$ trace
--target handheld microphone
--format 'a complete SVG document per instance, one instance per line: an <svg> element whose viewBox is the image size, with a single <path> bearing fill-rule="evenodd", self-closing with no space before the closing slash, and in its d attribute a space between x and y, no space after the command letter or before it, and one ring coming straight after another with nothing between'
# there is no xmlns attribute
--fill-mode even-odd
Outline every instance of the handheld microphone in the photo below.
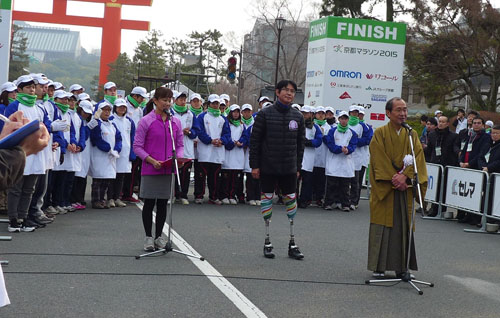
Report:
<svg viewBox="0 0 500 318"><path fill-rule="evenodd" d="M401 126L405 128L409 131L412 131L413 130L411 126L410 126L405 122L404 122L400 125L403 125Z"/></svg>
<svg viewBox="0 0 500 318"><path fill-rule="evenodd" d="M170 119L171 114L169 110L170 109L164 109L163 112L167 115L167 119Z"/></svg>

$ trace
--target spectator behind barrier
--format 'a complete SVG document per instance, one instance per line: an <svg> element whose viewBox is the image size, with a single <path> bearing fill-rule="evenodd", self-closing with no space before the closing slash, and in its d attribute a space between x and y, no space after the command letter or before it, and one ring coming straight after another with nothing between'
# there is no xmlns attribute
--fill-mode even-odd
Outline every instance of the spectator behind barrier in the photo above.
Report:
<svg viewBox="0 0 500 318"><path fill-rule="evenodd" d="M437 127L437 120L434 118L428 118L426 125L426 134L421 137L420 139L424 152L426 162L430 162L431 153L430 152L427 146L429 141L429 137L434 131Z"/></svg>
<svg viewBox="0 0 500 318"><path fill-rule="evenodd" d="M497 125L492 128L491 135L490 148L486 154L479 159L479 166L484 171L491 173L500 173L500 125Z"/></svg>

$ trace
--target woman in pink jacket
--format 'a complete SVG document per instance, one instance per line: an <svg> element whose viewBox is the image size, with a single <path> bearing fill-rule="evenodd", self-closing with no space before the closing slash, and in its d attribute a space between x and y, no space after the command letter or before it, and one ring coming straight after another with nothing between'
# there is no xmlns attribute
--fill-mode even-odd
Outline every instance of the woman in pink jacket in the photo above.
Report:
<svg viewBox="0 0 500 318"><path fill-rule="evenodd" d="M170 115L170 107L173 94L170 89L161 86L155 90L154 96L149 102L148 108L155 108L139 121L133 146L135 154L142 159L142 163L140 197L144 199L142 214L143 223L146 235L143 249L150 252L156 248L164 248L167 242L161 235L166 218L167 203L171 193L172 167L162 164L172 157L172 140L169 127L171 123L174 136L177 158L183 157L183 134L181 122L176 118ZM155 237L154 241L152 234L152 212L156 203L156 216Z"/></svg>

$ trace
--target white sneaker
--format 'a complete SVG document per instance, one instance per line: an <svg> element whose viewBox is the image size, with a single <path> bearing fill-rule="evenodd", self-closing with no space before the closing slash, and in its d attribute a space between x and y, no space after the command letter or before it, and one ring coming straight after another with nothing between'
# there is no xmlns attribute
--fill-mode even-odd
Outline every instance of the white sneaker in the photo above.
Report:
<svg viewBox="0 0 500 318"><path fill-rule="evenodd" d="M116 206L115 201L113 199L109 199L111 200L108 200L108 207L111 208L115 208Z"/></svg>
<svg viewBox="0 0 500 318"><path fill-rule="evenodd" d="M184 205L189 205L189 201L187 199L183 198L181 198L181 203Z"/></svg>
<svg viewBox="0 0 500 318"><path fill-rule="evenodd" d="M125 203L119 199L118 199L114 202L117 207L125 207L127 206L126 203Z"/></svg>
<svg viewBox="0 0 500 318"><path fill-rule="evenodd" d="M229 201L231 205L236 205L239 203L234 199L230 199Z"/></svg>
<svg viewBox="0 0 500 318"><path fill-rule="evenodd" d="M58 214L66 214L68 211L62 207L58 206L56 206L55 209L56 210Z"/></svg>
<svg viewBox="0 0 500 318"><path fill-rule="evenodd" d="M259 200L257 200L255 201L257 206L260 206L261 205L261 201Z"/></svg>
<svg viewBox="0 0 500 318"><path fill-rule="evenodd" d="M250 200L249 203L249 205L254 206L256 206L256 201L254 200Z"/></svg>
<svg viewBox="0 0 500 318"><path fill-rule="evenodd" d="M161 236L154 240L154 244L155 248L160 249L162 249L166 247L167 241Z"/></svg>
<svg viewBox="0 0 500 318"><path fill-rule="evenodd" d="M147 251L153 251L154 249L154 241L152 237L146 237L144 241L144 250Z"/></svg>
<svg viewBox="0 0 500 318"><path fill-rule="evenodd" d="M203 199L201 198L196 198L195 201L196 204L202 204L203 203Z"/></svg>
<svg viewBox="0 0 500 318"><path fill-rule="evenodd" d="M45 211L45 213L56 215L60 213L52 206L49 206Z"/></svg>
<svg viewBox="0 0 500 318"><path fill-rule="evenodd" d="M222 200L222 204L229 205L230 203L230 202L228 198L225 198Z"/></svg>
<svg viewBox="0 0 500 318"><path fill-rule="evenodd" d="M76 211L76 208L72 206L67 206L63 208L65 209L69 212L73 212Z"/></svg>

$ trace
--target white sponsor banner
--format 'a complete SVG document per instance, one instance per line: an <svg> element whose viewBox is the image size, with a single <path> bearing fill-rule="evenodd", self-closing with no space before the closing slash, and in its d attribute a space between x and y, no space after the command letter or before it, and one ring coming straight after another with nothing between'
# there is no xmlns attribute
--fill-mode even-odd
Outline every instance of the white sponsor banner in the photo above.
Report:
<svg viewBox="0 0 500 318"><path fill-rule="evenodd" d="M331 106L337 110L348 110L350 105L355 104L365 107L365 120L375 127L379 127L387 123L388 119L385 114L385 106L387 101L393 97L400 97L402 87L406 31L406 24L358 19L349 19L337 17L329 17L311 22L308 52L305 92L305 104L313 106Z"/></svg>
<svg viewBox="0 0 500 318"><path fill-rule="evenodd" d="M12 3L10 0L0 0L0 85L8 80L9 67L10 51L11 32L12 18L12 13L11 9Z"/></svg>
<svg viewBox="0 0 500 318"><path fill-rule="evenodd" d="M485 174L477 170L464 169L453 167L447 167L447 179L445 204L454 206L459 208L463 208L478 212L481 212L482 194L483 185L485 181L484 179Z"/></svg>
<svg viewBox="0 0 500 318"><path fill-rule="evenodd" d="M492 206L492 212L491 214L495 216L500 217L500 174L493 174L494 180L494 188Z"/></svg>
<svg viewBox="0 0 500 318"><path fill-rule="evenodd" d="M439 183L441 180L441 169L439 165L437 165L428 163L426 164L428 179L428 184L425 196L425 200L429 201L433 201L437 202L439 198L438 187L439 189Z"/></svg>

